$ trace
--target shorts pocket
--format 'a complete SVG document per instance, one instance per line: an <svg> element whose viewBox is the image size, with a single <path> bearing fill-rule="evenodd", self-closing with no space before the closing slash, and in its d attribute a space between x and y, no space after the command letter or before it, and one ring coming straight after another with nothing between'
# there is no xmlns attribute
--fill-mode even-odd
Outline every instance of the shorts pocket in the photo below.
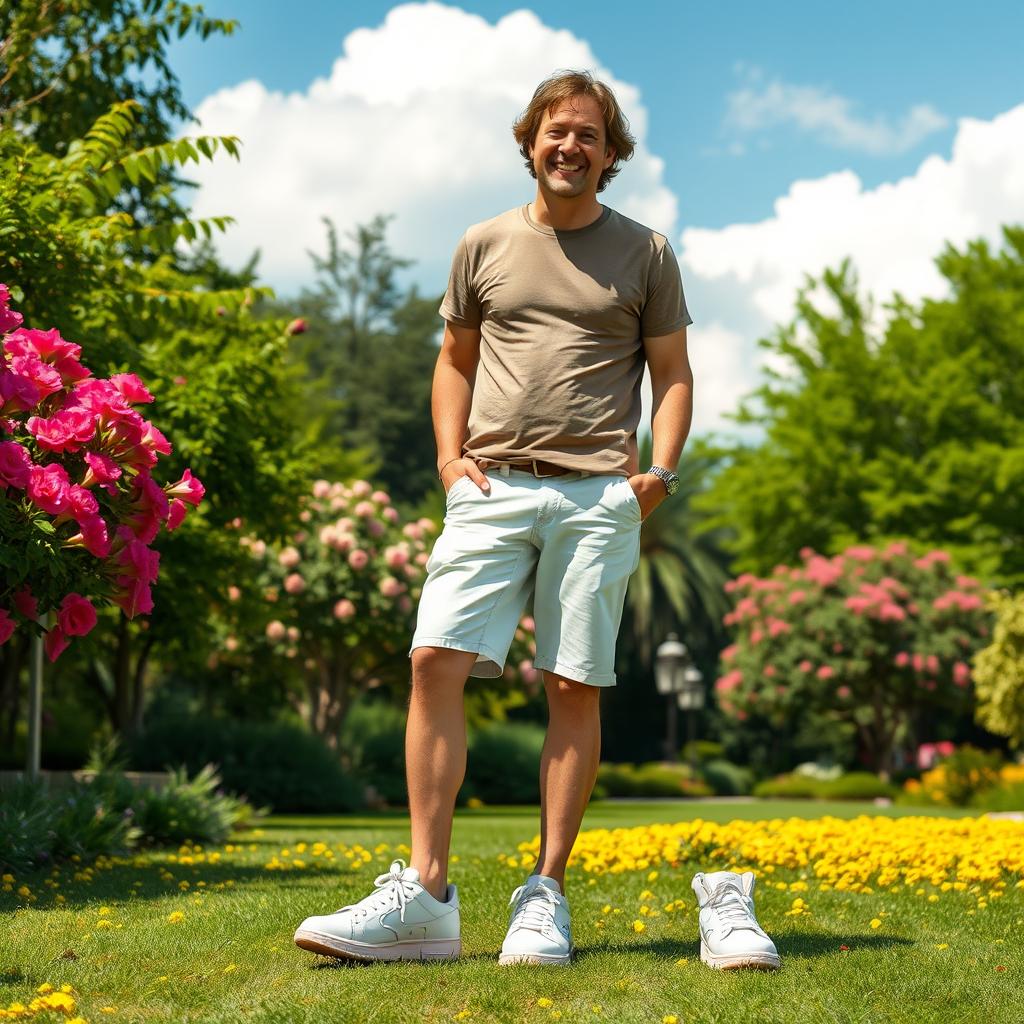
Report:
<svg viewBox="0 0 1024 1024"><path fill-rule="evenodd" d="M625 492L626 503L632 510L638 520L642 519L642 509L636 494L627 478L623 480L621 485Z"/></svg>
<svg viewBox="0 0 1024 1024"><path fill-rule="evenodd" d="M455 496L456 491L461 490L464 484L468 483L475 486L474 483L467 473L456 479L446 492L446 505L450 503L451 499Z"/></svg>

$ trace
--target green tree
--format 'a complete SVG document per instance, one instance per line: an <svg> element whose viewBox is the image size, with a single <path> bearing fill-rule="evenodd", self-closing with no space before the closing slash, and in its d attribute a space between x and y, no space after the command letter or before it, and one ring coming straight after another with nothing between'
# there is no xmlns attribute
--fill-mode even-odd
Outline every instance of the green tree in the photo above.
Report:
<svg viewBox="0 0 1024 1024"><path fill-rule="evenodd" d="M317 279L314 287L288 303L288 309L302 318L304 330L293 339L292 362L304 379L308 446L322 453L348 452L366 462L366 472L388 489L397 502L414 503L437 485L430 399L439 325L436 299L423 299L414 287L402 293L395 275L410 262L394 255L386 243L387 218L379 216L352 231L343 245L332 222L326 217L327 251L323 257L311 252ZM345 474L320 462L317 472L334 478Z"/></svg>
<svg viewBox="0 0 1024 1024"><path fill-rule="evenodd" d="M62 157L52 156L12 131L0 134L0 279L9 283L27 322L39 326L59 325L66 338L82 345L84 359L97 376L136 371L153 391L160 427L175 448L165 468L169 475L190 466L208 488L203 510L160 544L162 574L154 594L156 609L147 622L127 622L108 609L98 627L54 669L66 673L81 665L119 731L138 727L155 657L184 666L202 664L212 642L203 609L238 574L243 555L225 534L225 525L239 518L268 536L282 535L294 516L294 499L307 477L301 449L296 449L293 411L300 407L282 367L288 339L282 321L253 317L252 306L261 289L230 287L214 292L200 275L182 273L167 254L149 263L127 258L143 241L156 251L169 252L178 238L210 237L228 218L193 221L186 218L146 227L110 205L126 180L155 179L160 167L201 160L221 148L237 155L237 142L229 137L182 140L134 151L128 143L137 107L132 101L116 106ZM8 716L18 714L17 681L26 650L4 647L0 675L6 686Z"/></svg>
<svg viewBox="0 0 1024 1024"><path fill-rule="evenodd" d="M914 309L898 295L891 301L892 318L880 339L871 335L868 310L857 295L856 280L848 261L821 279L839 308L835 316L818 311L808 296L817 283L812 278L799 293L795 320L760 343L783 364L743 405L736 421L763 427L764 441L751 445L718 445L725 464L701 503L715 522L737 530L731 545L739 569L765 573L775 564L793 561L803 546L832 553L854 543L907 537L948 550L962 567L990 581L1019 586L1024 577L1024 292L1024 227L1005 227L1005 248L995 254L983 240L958 251L950 245L935 262L950 284L950 298L926 301Z"/></svg>
<svg viewBox="0 0 1024 1024"><path fill-rule="evenodd" d="M127 144L135 150L169 141L173 125L192 116L181 97L179 82L165 55L169 41L192 32L205 39L212 34L232 35L238 22L207 17L200 5L173 0L40 0L28 3L0 3L0 128L13 129L49 154L66 156L72 141L81 138L114 104L133 99L138 105ZM163 165L155 179L125 180L120 194L112 199L115 206L132 214L137 223L151 223L180 217L184 211L172 194L181 181L170 165Z"/></svg>
<svg viewBox="0 0 1024 1024"><path fill-rule="evenodd" d="M995 734L1008 737L1013 747L1024 745L1024 593L1013 594L1003 592L990 594L989 607L996 617L991 644L976 654L974 660L974 677L978 700L976 715L977 722Z"/></svg>

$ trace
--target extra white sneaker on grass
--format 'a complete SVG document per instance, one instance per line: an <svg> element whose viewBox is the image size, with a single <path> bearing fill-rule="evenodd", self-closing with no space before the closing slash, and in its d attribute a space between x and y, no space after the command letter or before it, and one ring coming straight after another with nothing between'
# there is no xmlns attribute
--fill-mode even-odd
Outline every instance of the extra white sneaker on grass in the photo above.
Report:
<svg viewBox="0 0 1024 1024"><path fill-rule="evenodd" d="M419 872L397 859L391 864L390 872L376 877L374 892L356 904L344 907L332 914L307 918L297 929L293 940L299 947L321 955L370 961L383 960L426 960L454 958L461 952L459 904L456 887L448 884L446 902L439 902L421 886Z"/></svg>
<svg viewBox="0 0 1024 1024"><path fill-rule="evenodd" d="M500 966L521 963L566 966L570 961L572 949L568 903L555 880L544 875L531 875L524 884L515 890L510 900L513 909L508 930L499 958Z"/></svg>
<svg viewBox="0 0 1024 1024"><path fill-rule="evenodd" d="M700 953L702 962L713 968L722 969L750 968L768 970L779 969L781 961L774 943L759 925L755 917L753 895L755 880L753 872L719 871L707 874L698 873L691 882L699 904Z"/></svg>

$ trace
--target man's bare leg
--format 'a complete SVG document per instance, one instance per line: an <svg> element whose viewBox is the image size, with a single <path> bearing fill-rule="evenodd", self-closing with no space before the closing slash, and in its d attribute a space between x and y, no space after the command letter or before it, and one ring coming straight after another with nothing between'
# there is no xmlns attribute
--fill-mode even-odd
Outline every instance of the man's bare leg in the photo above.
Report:
<svg viewBox="0 0 1024 1024"><path fill-rule="evenodd" d="M566 865L596 779L600 755L600 688L545 672L544 677L549 710L549 720L540 769L541 819L541 845L534 873L548 876L556 880L563 891Z"/></svg>
<svg viewBox="0 0 1024 1024"><path fill-rule="evenodd" d="M476 657L476 653L436 647L420 647L412 652L412 684L405 740L406 769L412 837L411 866L418 870L423 886L436 899L443 901L446 897L448 860L455 801L466 772L466 733L463 696L466 680Z"/></svg>

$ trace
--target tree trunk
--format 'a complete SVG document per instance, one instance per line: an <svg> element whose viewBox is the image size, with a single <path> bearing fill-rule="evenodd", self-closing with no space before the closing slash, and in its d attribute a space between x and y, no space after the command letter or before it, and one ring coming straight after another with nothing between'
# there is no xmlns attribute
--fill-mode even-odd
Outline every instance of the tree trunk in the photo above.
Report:
<svg viewBox="0 0 1024 1024"><path fill-rule="evenodd" d="M11 750L14 744L17 724L20 715L22 699L22 671L31 640L27 632L21 631L4 646L0 660L0 728L6 749Z"/></svg>

